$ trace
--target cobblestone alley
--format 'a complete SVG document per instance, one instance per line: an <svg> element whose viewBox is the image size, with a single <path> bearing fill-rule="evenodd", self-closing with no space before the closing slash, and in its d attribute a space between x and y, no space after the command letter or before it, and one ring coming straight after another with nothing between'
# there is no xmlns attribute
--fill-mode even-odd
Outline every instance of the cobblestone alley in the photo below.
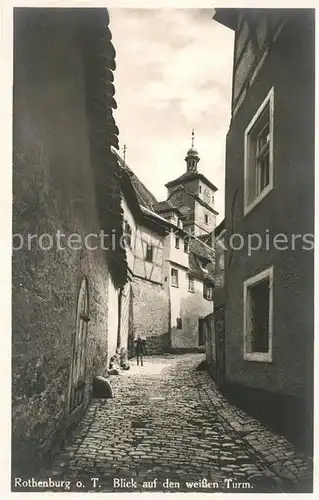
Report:
<svg viewBox="0 0 319 500"><path fill-rule="evenodd" d="M115 398L107 400L93 400L84 420L79 424L62 453L57 456L48 477L70 481L70 489L79 491L133 491L150 490L189 491L268 492L309 491L311 472L311 462L301 455L283 438L274 434L236 407L231 407L218 392L208 374L203 371L196 371L196 367L204 358L199 353L179 356L146 357L144 367L137 367L131 359L131 370L118 377L110 377Z"/></svg>

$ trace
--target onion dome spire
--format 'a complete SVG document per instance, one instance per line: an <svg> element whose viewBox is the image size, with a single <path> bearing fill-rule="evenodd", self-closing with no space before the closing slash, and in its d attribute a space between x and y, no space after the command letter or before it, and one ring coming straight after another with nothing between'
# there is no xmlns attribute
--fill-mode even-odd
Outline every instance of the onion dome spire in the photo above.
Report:
<svg viewBox="0 0 319 500"><path fill-rule="evenodd" d="M187 171L190 172L197 172L197 165L200 159L198 152L195 148L194 145L195 136L194 129L192 129L191 140L191 147L187 152L187 156L186 154L185 160L187 164Z"/></svg>

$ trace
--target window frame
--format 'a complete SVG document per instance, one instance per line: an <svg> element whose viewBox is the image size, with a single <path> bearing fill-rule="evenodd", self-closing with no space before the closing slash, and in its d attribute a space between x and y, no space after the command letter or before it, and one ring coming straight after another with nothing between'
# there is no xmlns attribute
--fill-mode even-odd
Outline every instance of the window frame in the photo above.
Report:
<svg viewBox="0 0 319 500"><path fill-rule="evenodd" d="M188 278L188 292L191 293L195 293L195 283L194 276L191 276L189 273ZM192 283L192 287L190 287L190 283Z"/></svg>
<svg viewBox="0 0 319 500"><path fill-rule="evenodd" d="M148 262L153 262L154 256L154 245L151 244L146 242L145 241L146 245L146 249L145 260ZM151 257L149 260L148 256L149 248L151 251Z"/></svg>
<svg viewBox="0 0 319 500"><path fill-rule="evenodd" d="M180 238L177 236L175 236L175 247L176 249L180 249Z"/></svg>
<svg viewBox="0 0 319 500"><path fill-rule="evenodd" d="M271 364L272 361L273 328L273 284L274 268L271 266L263 271L247 279L243 283L243 335L244 341L243 356L244 360L249 361L266 362ZM249 337L252 333L248 331L249 318L248 320L249 304L248 292L249 288L267 279L269 280L269 304L268 337L268 345L269 347L268 352L250 352L248 348L250 340Z"/></svg>
<svg viewBox="0 0 319 500"><path fill-rule="evenodd" d="M203 285L203 296L206 300L211 301L213 301L213 285L209 283L204 282ZM207 294L207 289L211 290L211 297L208 297Z"/></svg>
<svg viewBox="0 0 319 500"><path fill-rule="evenodd" d="M273 167L274 133L274 86L271 89L253 117L245 131L244 140L244 217L266 197L273 188ZM250 150L251 148L252 134L258 122L268 105L269 107L269 183L261 192L250 201L249 200L249 190L252 167L256 172L256 160L253 168L251 165Z"/></svg>
<svg viewBox="0 0 319 500"><path fill-rule="evenodd" d="M205 224L208 225L209 223L209 217L208 213L203 214L205 215Z"/></svg>
<svg viewBox="0 0 319 500"><path fill-rule="evenodd" d="M172 268L171 268L171 280L170 282L171 286L176 287L178 288L179 286L179 280L178 269ZM177 272L176 273L176 283L177 284L173 283L172 277L173 279L173 271Z"/></svg>

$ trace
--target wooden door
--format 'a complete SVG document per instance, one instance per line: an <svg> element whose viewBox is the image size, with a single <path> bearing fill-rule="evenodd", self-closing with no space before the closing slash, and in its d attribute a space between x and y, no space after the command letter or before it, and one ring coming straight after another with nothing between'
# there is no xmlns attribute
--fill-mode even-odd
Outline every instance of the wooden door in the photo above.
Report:
<svg viewBox="0 0 319 500"><path fill-rule="evenodd" d="M73 347L71 371L71 382L70 405L70 413L83 403L84 398L85 382L86 356L86 346L89 316L89 305L88 284L87 279L85 276L82 280L78 296L76 316L76 328L73 343Z"/></svg>

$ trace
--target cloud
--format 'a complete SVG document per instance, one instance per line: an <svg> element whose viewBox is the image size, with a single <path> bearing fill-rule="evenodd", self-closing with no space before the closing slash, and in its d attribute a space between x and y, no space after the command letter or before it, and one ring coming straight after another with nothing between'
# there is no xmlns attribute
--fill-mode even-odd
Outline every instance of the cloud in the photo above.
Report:
<svg viewBox="0 0 319 500"><path fill-rule="evenodd" d="M127 160L131 167L157 198L164 199L166 195L165 183L182 174L185 169L184 156L190 144L190 133L193 126L196 131L196 145L202 158L198 169L211 180L221 191L216 198L219 205L215 208L223 213L224 156L225 139L230 119L231 80L233 43L233 32L212 20L213 9L110 9L111 27L116 54L117 68L115 74L116 96L118 107L115 117L120 130L120 141L127 144Z"/></svg>

